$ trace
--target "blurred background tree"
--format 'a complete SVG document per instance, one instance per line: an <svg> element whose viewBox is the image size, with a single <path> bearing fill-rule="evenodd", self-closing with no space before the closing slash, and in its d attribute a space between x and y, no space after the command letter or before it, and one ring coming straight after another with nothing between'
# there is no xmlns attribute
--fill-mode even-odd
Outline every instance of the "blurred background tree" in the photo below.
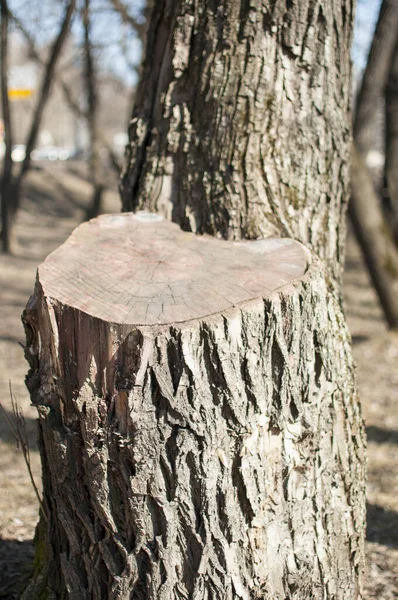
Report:
<svg viewBox="0 0 398 600"><path fill-rule="evenodd" d="M95 216L98 212L107 171L113 168L118 174L126 140L126 130L146 27L147 8L142 2L124 3L119 0L101 0L60 2L46 0L37 8L25 0L1 1L2 19L1 35L2 111L0 149L0 158L4 157L2 179L2 247L5 252L11 251L10 227L19 205L22 182L33 161L36 167L47 161L69 161L68 165L90 179L93 187L92 203L86 217ZM85 168L84 162L89 163L89 173Z"/></svg>
<svg viewBox="0 0 398 600"><path fill-rule="evenodd" d="M349 214L371 278L390 329L398 328L398 254L394 239L398 214L396 208L394 167L396 160L396 117L393 110L396 103L396 91L394 94L394 62L394 51L398 37L398 3L394 0L383 0L381 6L371 46L356 97L353 129L354 139L352 171L352 196L349 208ZM385 175L383 188L383 166Z"/></svg>

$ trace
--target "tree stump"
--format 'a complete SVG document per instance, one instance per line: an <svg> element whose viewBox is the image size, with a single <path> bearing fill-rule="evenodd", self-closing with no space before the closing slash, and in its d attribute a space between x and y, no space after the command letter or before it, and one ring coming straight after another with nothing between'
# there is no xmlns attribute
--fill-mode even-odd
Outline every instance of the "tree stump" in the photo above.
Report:
<svg viewBox="0 0 398 600"><path fill-rule="evenodd" d="M358 578L363 530L362 421L354 391L352 364L346 354L347 340L339 302L329 293L317 263L302 245L288 238L236 243L188 233L150 213L105 215L84 224L39 267L36 287L24 316L28 343L26 352L31 368L26 381L39 414L39 439L43 465L44 509L37 537L36 575L24 598L36 598L45 589L48 598L172 600L286 599L359 599Z"/></svg>

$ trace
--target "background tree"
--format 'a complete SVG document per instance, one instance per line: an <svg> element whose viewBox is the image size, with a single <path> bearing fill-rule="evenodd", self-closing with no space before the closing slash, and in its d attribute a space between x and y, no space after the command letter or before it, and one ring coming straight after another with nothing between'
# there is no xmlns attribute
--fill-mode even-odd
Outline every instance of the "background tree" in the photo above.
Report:
<svg viewBox="0 0 398 600"><path fill-rule="evenodd" d="M66 7L59 31L53 43L41 84L39 93L26 143L25 157L15 178L13 177L11 155L11 136L6 133L6 157L2 180L2 233L3 251L10 252L10 214L15 215L20 203L21 190L23 181L31 165L31 154L35 146L45 107L48 100L54 72L64 44L66 39L75 6L77 0L71 0ZM5 52L2 56L2 74L8 67L8 58L6 38L9 12L6 0L2 4L2 12L8 17L2 27L3 43ZM2 92L3 114L7 115L5 121L5 127L10 128L11 122L8 98L8 88L6 75L2 75Z"/></svg>
<svg viewBox="0 0 398 600"><path fill-rule="evenodd" d="M383 97L397 36L398 24L398 6L395 0L383 0L380 7L379 17L377 23L362 80L356 100L354 127L354 136L358 150L366 157L374 143L375 135L375 119Z"/></svg>
<svg viewBox="0 0 398 600"><path fill-rule="evenodd" d="M274 237L294 238L307 248L288 242L309 258L308 270L278 292L278 273L271 273L275 293L248 309L234 307L234 319L220 311L211 320L195 318L183 332L178 319L164 331L117 324L118 301L94 319L80 305L46 302L69 285L67 278L50 292L53 278L47 263L25 316L31 369L28 381L34 404L39 408L45 503L48 519L39 532L40 557L35 579L25 598L38 586L62 598L88 591L93 598L169 598L360 599L365 519L364 494L364 432L355 386L349 337L341 304L341 292L350 160L350 52L353 18L353 2L272 2L257 0L242 3L188 0L154 3L147 39L146 55L130 127L130 142L121 186L124 210L147 209L158 212L189 230L232 240ZM102 222L83 226L73 239L96 241ZM216 460L214 440L221 440L229 452ZM261 402L267 403L263 432L257 425ZM215 242L189 237L191 243L209 248ZM101 251L114 253L108 233ZM168 224L176 239L187 239ZM114 244L122 244L126 236L117 234ZM127 223L129 217L118 217L117 223Z"/></svg>
<svg viewBox="0 0 398 600"><path fill-rule="evenodd" d="M398 255L381 207L380 199L375 191L374 185L363 157L354 145L352 155L352 192L349 207L349 213L354 232L363 254L369 274L383 310L387 322L390 328L395 329L398 325Z"/></svg>
<svg viewBox="0 0 398 600"><path fill-rule="evenodd" d="M66 78L62 76L61 72L57 71L54 82L62 91L66 104L77 119L85 119L89 125L90 119L89 103L87 99L87 108L80 105L72 86ZM18 29L22 34L26 42L30 58L42 69L45 65L45 61L38 49L34 38L29 32L21 20L16 14L9 11L13 21ZM120 167L118 159L115 154L109 141L103 133L101 129L97 127L96 133L102 145L106 150L108 154L110 164L119 175ZM86 84L85 88L87 98L89 94L89 81L86 75ZM98 93L98 88L93 96L97 97ZM90 53L92 54L93 50L90 45ZM95 199L95 192L93 196Z"/></svg>
<svg viewBox="0 0 398 600"><path fill-rule="evenodd" d="M85 86L87 98L87 116L90 138L90 145L89 168L93 189L93 195L90 208L86 218L92 218L98 215L101 204L101 199L104 188L104 184L101 177L100 142L98 132L98 90L97 79L91 31L92 26L91 22L90 1L85 0L82 13L84 30L84 45L85 67L84 71L85 79Z"/></svg>
<svg viewBox="0 0 398 600"><path fill-rule="evenodd" d="M385 93L385 106L386 124L385 135L386 139L385 150L385 163L384 186L385 201L389 207L390 226L397 248L398 246L398 36L397 34L394 52L390 64L390 68Z"/></svg>
<svg viewBox="0 0 398 600"><path fill-rule="evenodd" d="M393 82L394 70L391 66L397 37L398 23L398 3L388 0L383 0L368 59L357 98L354 122L354 142L352 168L352 197L349 214L373 284L377 293L388 324L390 328L398 328L398 253L391 234L390 226L383 213L382 204L375 189L366 165L366 157L374 143L376 119L380 106L383 102L388 79ZM390 116L386 123L386 138L389 158L386 163L386 173L389 172L389 165L393 164L394 128L394 117ZM387 114L391 114L394 103L393 96L387 92Z"/></svg>
<svg viewBox="0 0 398 600"><path fill-rule="evenodd" d="M11 158L13 140L9 101L8 94L8 73L9 63L8 40L9 14L8 5L6 0L1 0L1 60L0 64L1 70L1 90L2 110L4 123L5 145L5 151L2 176L1 181L1 210L2 220L1 239L3 250L9 253L9 196L12 180L12 156Z"/></svg>
<svg viewBox="0 0 398 600"><path fill-rule="evenodd" d="M137 56L126 47L138 36L145 36L146 18L138 9L133 10L135 17L131 16L124 4L98 0L90 3L90 11L86 10L84 2L79 3L79 18L90 12L90 19L75 19L75 25L69 40L69 45L65 45L64 33L69 30L65 21L57 41L50 43L54 31L59 26L60 4L49 0L40 5L40 10L31 11L29 4L21 0L14 0L9 7L6 1L3 6L9 18L3 19L3 40L6 45L5 33L11 28L12 37L15 42L16 31L22 34L26 50L25 65L31 66L35 62L46 86L37 92L41 95L33 109L33 102L10 104L4 83L3 88L7 104L2 101L9 160L4 161L5 174L4 185L9 187L9 193L2 196L8 198L7 205L2 211L4 223L8 223L7 208L11 209L10 217L14 218L19 205L23 182L30 167L31 150L38 146L48 145L40 142L39 130L43 122L43 110L51 98L50 89L53 84L62 91L66 106L75 118L70 130L82 130L82 121L87 124L88 137L94 141L90 145L90 178L93 184L93 206L89 214L96 212L104 183L103 176L109 165L119 174L121 149L115 149L109 128L114 131L117 117L107 124L109 111L104 110L111 80L118 81L117 69L111 70L109 55L116 54L115 65L119 64L122 54L132 71L137 70ZM69 113L66 119L59 106L57 123L49 113L44 120L47 136L57 138L58 123L72 119ZM25 159L22 165L15 165L11 159L13 143L26 145ZM104 24L110 23L117 32L113 39L108 39L106 44L102 43ZM72 154L81 149L77 134L65 150ZM15 66L15 54L3 52L5 73L7 59L9 68ZM30 131L23 132L21 140L22 123L27 115L31 118ZM9 227L3 226L4 249L9 248L8 235ZM118 94L126 96L129 85L120 81ZM14 138L11 142L11 127L13 119L18 125ZM75 165L78 174L85 176L84 165ZM129 70L123 69L123 78ZM107 159L100 153L103 148ZM32 101L36 94L33 89ZM69 144L63 141L59 145ZM12 184L7 184L9 178Z"/></svg>

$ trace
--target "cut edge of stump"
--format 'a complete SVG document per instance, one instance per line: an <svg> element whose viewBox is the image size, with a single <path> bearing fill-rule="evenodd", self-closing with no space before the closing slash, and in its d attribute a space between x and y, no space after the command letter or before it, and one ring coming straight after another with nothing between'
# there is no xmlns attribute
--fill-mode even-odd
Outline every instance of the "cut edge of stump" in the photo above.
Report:
<svg viewBox="0 0 398 600"><path fill-rule="evenodd" d="M262 240L232 241L216 238L207 234L201 235L181 230L178 225L165 219L160 215L143 211L135 213L131 212L127 213L105 214L85 222L76 227L62 245L48 255L38 267L36 277L36 286L40 287L44 298L52 305L58 304L61 308L66 307L71 308L86 315L91 318L117 326L135 327L150 330L159 330L175 325L187 327L191 323L212 320L222 315L231 316L235 312L253 306L257 303L266 300L271 300L282 293L294 292L298 283L309 281L318 266L318 260L312 254L309 249L300 242L291 238L267 238ZM274 249L266 252L260 250L260 244L271 243L275 241L284 242L283 246L296 246L301 252L306 261L302 274L291 278L289 281L271 290L267 290L265 294L258 294L245 300L233 303L229 307L219 310L211 311L189 318L169 320L165 322L149 323L138 321L129 321L106 318L83 308L73 302L68 302L57 296L41 278L48 264L56 254L65 251L70 243L77 238L82 229L102 221L112 221L116 228L122 226L125 218L134 219L137 223L156 224L162 223L169 228L173 228L177 234L224 245L236 249L241 249L253 255L264 257L279 251Z"/></svg>

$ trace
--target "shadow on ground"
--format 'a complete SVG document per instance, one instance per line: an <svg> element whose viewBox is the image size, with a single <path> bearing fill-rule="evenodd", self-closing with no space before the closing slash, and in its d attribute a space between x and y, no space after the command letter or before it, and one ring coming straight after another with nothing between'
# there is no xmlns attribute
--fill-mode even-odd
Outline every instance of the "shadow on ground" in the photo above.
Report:
<svg viewBox="0 0 398 600"><path fill-rule="evenodd" d="M0 411L1 415L0 430L0 438L4 443L15 445L16 443L16 439L11 426L15 427L15 418L11 408L3 402ZM38 420L37 418L29 417L24 414L23 418L24 420L24 429L29 445L29 449L32 451L38 451L37 444Z"/></svg>
<svg viewBox="0 0 398 600"><path fill-rule="evenodd" d="M352 338L352 343L355 344L353 345L358 344L368 341L369 337L364 335L353 335Z"/></svg>
<svg viewBox="0 0 398 600"><path fill-rule="evenodd" d="M33 570L34 552L33 541L27 540L22 542L14 540L6 540L0 539L0 563L2 566L0 578L0 600L13 600L18 598L28 582Z"/></svg>
<svg viewBox="0 0 398 600"><path fill-rule="evenodd" d="M380 544L394 548L398 548L398 513L394 511L386 509L379 505L367 504L367 541Z"/></svg>
<svg viewBox="0 0 398 600"><path fill-rule="evenodd" d="M34 210L59 218L74 218L77 210L86 211L85 203L76 198L76 194L71 193L58 177L48 170L43 173L45 179L42 185L40 179L36 179L32 182L28 180L25 184L24 190L25 198L24 198L26 207L29 208L29 203L34 205ZM44 182L48 184L50 181L53 185L48 189L46 189Z"/></svg>
<svg viewBox="0 0 398 600"><path fill-rule="evenodd" d="M380 444L385 443L389 443L398 444L398 431L391 429L382 428L377 426L372 425L366 427L366 432L368 441L373 442Z"/></svg>

